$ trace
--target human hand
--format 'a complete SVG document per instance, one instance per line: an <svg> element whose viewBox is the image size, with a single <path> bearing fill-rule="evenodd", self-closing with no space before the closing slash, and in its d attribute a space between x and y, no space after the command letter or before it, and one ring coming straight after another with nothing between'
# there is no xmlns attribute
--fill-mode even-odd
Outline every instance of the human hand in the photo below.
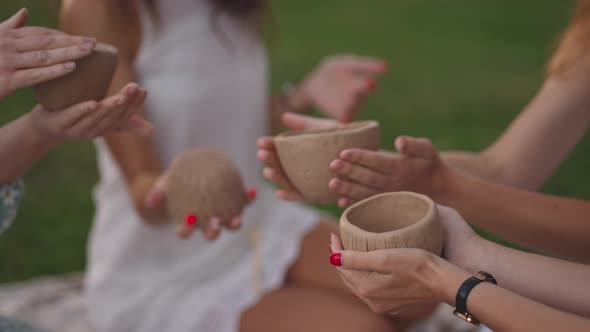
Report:
<svg viewBox="0 0 590 332"><path fill-rule="evenodd" d="M265 165L263 172L263 176L278 185L280 189L276 191L276 196L282 199L290 201L300 201L304 199L302 197L288 179L282 167L276 151L273 137L269 136L258 138L257 143L258 150L257 156ZM339 125L335 120L324 119L290 113L285 113L282 118L283 124L291 130L300 131L327 129L333 128Z"/></svg>
<svg viewBox="0 0 590 332"><path fill-rule="evenodd" d="M461 216L455 210L438 204L439 219L443 226L446 236L445 246L443 251L445 260L425 250L399 248L364 252L344 251L339 237L332 234L330 241L331 256L330 261L333 265L337 266L343 280L352 292L359 297L376 312L381 313L395 314L413 308L422 306L425 302L442 301L449 301L449 295L457 291L446 276L449 273L453 275L455 280L464 280L463 276L469 275L468 271L475 269L470 262L480 261L486 259L484 248L486 241L477 236Z"/></svg>
<svg viewBox="0 0 590 332"><path fill-rule="evenodd" d="M377 86L376 79L387 71L387 64L381 59L362 57L351 55L341 55L326 58L309 74L298 89L298 103L304 107L310 105L316 106L323 114L340 122L346 123L351 121L355 118L359 108L369 93L373 92Z"/></svg>
<svg viewBox="0 0 590 332"><path fill-rule="evenodd" d="M372 151L360 149L350 149L340 152L339 158L330 163L330 168L337 176L330 180L329 185L330 189L341 196L338 202L340 207L347 207L356 202L379 193L401 191L412 191L428 195L435 199L445 194L449 187L455 172L442 161L437 150L428 139L400 136L394 141L398 154L381 151Z"/></svg>
<svg viewBox="0 0 590 332"><path fill-rule="evenodd" d="M61 111L47 111L40 105L36 106L31 113L32 126L40 136L52 141L61 142L66 140L91 139L111 133L127 131L142 136L149 136L154 129L151 124L137 115L147 95L146 91L134 83L130 83L118 93L99 102L91 101L80 103Z"/></svg>
<svg viewBox="0 0 590 332"><path fill-rule="evenodd" d="M31 86L66 75L74 70L76 65L74 61L89 55L96 45L96 39L69 35L58 31L41 27L24 27L28 16L28 11L22 8L18 13L0 24L0 99L22 88Z"/></svg>
<svg viewBox="0 0 590 332"><path fill-rule="evenodd" d="M145 207L158 212L154 214L168 215L166 204L169 178L169 172L167 171L156 180L146 196L144 203ZM240 229L242 222L241 216L236 216L229 220L223 220L218 217L213 217L209 220L205 221L207 226L201 229L206 240L213 241L219 237L223 228L233 231ZM189 215L184 222L178 224L177 229L178 235L183 239L187 239L191 237L200 221L196 215ZM250 187L245 194L249 197L249 204L253 203L256 198L256 190Z"/></svg>

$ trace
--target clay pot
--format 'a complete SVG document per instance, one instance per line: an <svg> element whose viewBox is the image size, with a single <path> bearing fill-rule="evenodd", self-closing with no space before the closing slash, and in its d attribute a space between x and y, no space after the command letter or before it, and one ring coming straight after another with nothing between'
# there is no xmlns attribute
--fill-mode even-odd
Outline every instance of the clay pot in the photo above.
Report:
<svg viewBox="0 0 590 332"><path fill-rule="evenodd" d="M183 222L188 214L193 214L198 217L200 226L204 227L211 217L219 217L227 224L233 217L241 215L242 211L249 201L239 170L235 166L230 158L222 151L210 148L197 148L183 153L174 160L171 166L168 182L167 197L168 210L174 221Z"/></svg>
<svg viewBox="0 0 590 332"><path fill-rule="evenodd" d="M374 121L363 121L343 125L333 129L299 132L287 132L277 136L274 140L279 158L287 177L308 203L328 204L337 202L338 196L329 189L328 184L331 178L336 176L329 168L330 162L338 158L339 153L343 150L351 148L359 148L371 150L378 150L380 141L380 131L378 123Z"/></svg>
<svg viewBox="0 0 590 332"><path fill-rule="evenodd" d="M39 84L34 87L34 92L39 103L47 109L52 111L65 109L73 105L78 103L92 100L97 101L102 100L106 96L117 66L118 53L115 47L105 44L98 43L90 55L81 59L76 62L76 68L72 73L54 80L49 81Z"/></svg>
<svg viewBox="0 0 590 332"><path fill-rule="evenodd" d="M429 197L411 192L395 192L377 195L356 203L348 208L341 216L340 225L340 230L343 246L346 250L365 251L394 248L415 248L424 249L440 256L443 249L445 238L444 230L439 220L436 205Z"/></svg>

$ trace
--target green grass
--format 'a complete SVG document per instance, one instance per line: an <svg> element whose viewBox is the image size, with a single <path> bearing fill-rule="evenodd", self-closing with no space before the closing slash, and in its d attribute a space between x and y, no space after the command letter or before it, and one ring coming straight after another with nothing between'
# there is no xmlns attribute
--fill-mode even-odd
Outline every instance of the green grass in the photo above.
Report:
<svg viewBox="0 0 590 332"><path fill-rule="evenodd" d="M381 0L365 1L343 0L276 0L274 8L273 36L269 46L273 68L273 86L276 91L283 81L297 80L321 58L332 53L357 53L381 57L389 60L391 71L380 82L379 90L363 109L362 117L380 120L383 127L383 147L390 147L396 135L403 134L431 137L439 148L475 150L485 147L496 138L530 99L542 81L544 65L556 35L567 24L573 1L500 0L487 2L462 0L443 2L420 0ZM28 192L16 224L0 238L0 282L83 269L85 260L85 245L93 213L91 190L97 179L93 148L90 143L71 143L51 153L26 175ZM580 181L590 167L590 157L582 151L590 150L590 140L586 137L544 188L545 192L590 199L590 188ZM32 10L32 23L50 25L55 23L50 10L39 1L4 1L0 6L0 17L4 18L24 4ZM0 102L0 123L8 122L32 107L34 103L30 91L24 91Z"/></svg>

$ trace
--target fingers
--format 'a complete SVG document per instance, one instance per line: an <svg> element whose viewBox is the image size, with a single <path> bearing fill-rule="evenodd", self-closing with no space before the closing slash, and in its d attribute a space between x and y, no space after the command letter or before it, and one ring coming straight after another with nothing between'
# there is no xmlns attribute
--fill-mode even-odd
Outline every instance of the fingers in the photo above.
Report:
<svg viewBox="0 0 590 332"><path fill-rule="evenodd" d="M438 152L430 140L425 138L416 138L404 136L399 136L395 141L395 146L397 151L402 154L412 157L420 158L430 160L438 158Z"/></svg>
<svg viewBox="0 0 590 332"><path fill-rule="evenodd" d="M88 43L64 48L46 50L42 50L23 53L18 56L15 61L15 65L16 69L23 69L40 67L44 67L80 59L90 54L94 48L94 44Z"/></svg>
<svg viewBox="0 0 590 332"><path fill-rule="evenodd" d="M87 122L83 124L92 135L100 136L120 128L126 122L124 116L127 110L135 101L140 95L139 87L135 83L131 83L121 90L119 94L109 97L101 102L100 116L98 113L97 117L89 118Z"/></svg>
<svg viewBox="0 0 590 332"><path fill-rule="evenodd" d="M0 30L15 29L20 28L24 26L28 18L29 13L27 9L26 8L22 8L15 14L7 20L1 23L0 24Z"/></svg>
<svg viewBox="0 0 590 332"><path fill-rule="evenodd" d="M237 216L233 218L227 226L228 229L234 231L236 231L240 229L242 224L242 218L238 216Z"/></svg>
<svg viewBox="0 0 590 332"><path fill-rule="evenodd" d="M394 156L390 153L379 151L374 151L362 149L348 149L340 152L339 156L342 160L363 166L365 167L383 174L387 174L392 172L394 167L395 161Z"/></svg>
<svg viewBox="0 0 590 332"><path fill-rule="evenodd" d="M391 268L388 265L390 262L388 255L393 254L392 251L382 250L378 250L376 251L365 252L349 251L342 251L336 255L340 254L339 264L340 268L363 271L376 272L387 274L390 273ZM331 258L331 264L338 262Z"/></svg>
<svg viewBox="0 0 590 332"><path fill-rule="evenodd" d="M256 143L258 148L262 150L275 151L276 151L276 147L274 143L274 138L269 136L265 136L258 139Z"/></svg>
<svg viewBox="0 0 590 332"><path fill-rule="evenodd" d="M263 176L277 185L283 189L277 191L277 196L284 200L293 201L297 201L302 200L302 196L298 194L296 189L290 182L286 176L279 170L269 167L263 168Z"/></svg>
<svg viewBox="0 0 590 332"><path fill-rule="evenodd" d="M295 113L288 112L283 114L282 119L283 124L288 128L292 130L298 131L309 130L321 130L334 128L338 126L337 122L332 120L319 118L297 114Z"/></svg>
<svg viewBox="0 0 590 332"><path fill-rule="evenodd" d="M359 201L348 197L340 197L337 203L340 208L346 208L352 205L357 202Z"/></svg>
<svg viewBox="0 0 590 332"><path fill-rule="evenodd" d="M343 249L343 247L340 238L335 234L331 233L330 236L330 243L331 253L340 253Z"/></svg>
<svg viewBox="0 0 590 332"><path fill-rule="evenodd" d="M16 39L14 41L14 46L17 52L29 52L33 51L57 49L88 44L92 45L94 47L96 44L96 39L87 37L76 36L72 36L64 34L47 34L43 35L34 35Z"/></svg>
<svg viewBox="0 0 590 332"><path fill-rule="evenodd" d="M7 31L8 35L14 38L23 38L32 36L47 35L66 35L63 32L56 30L44 27L35 26L33 27L25 27L15 28Z"/></svg>
<svg viewBox="0 0 590 332"><path fill-rule="evenodd" d="M340 58L341 64L348 67L352 70L367 74L378 75L385 73L388 69L388 64L384 60L375 58L351 55Z"/></svg>
<svg viewBox="0 0 590 332"><path fill-rule="evenodd" d="M339 159L335 159L330 164L330 170L336 174L363 185L379 190L385 188L388 181L388 177L365 167L347 162Z"/></svg>
<svg viewBox="0 0 590 332"><path fill-rule="evenodd" d="M221 233L222 220L221 219L217 217L213 217L209 222L204 234L206 240L211 241L213 241L217 239Z"/></svg>
<svg viewBox="0 0 590 332"><path fill-rule="evenodd" d="M65 62L67 63L53 65L45 67L21 70L15 72L9 81L11 85L10 88L13 91L38 84L47 81L55 79L70 73L76 68L76 64L73 62Z"/></svg>
<svg viewBox="0 0 590 332"><path fill-rule="evenodd" d="M257 152L257 158L267 166L271 168L278 169L282 169L282 166L276 152L272 150L268 150L262 149Z"/></svg>
<svg viewBox="0 0 590 332"><path fill-rule="evenodd" d="M128 131L136 135L144 137L148 137L154 134L154 126L148 121L137 115L133 115L131 118L126 121L124 125L120 127L120 131Z"/></svg>
<svg viewBox="0 0 590 332"><path fill-rule="evenodd" d="M168 183L168 173L165 173L157 179L152 187L145 197L144 204L147 207L151 209L156 209L162 207L165 203L166 199L166 195Z"/></svg>
<svg viewBox="0 0 590 332"><path fill-rule="evenodd" d="M360 200L373 196L380 193L379 191L360 184L355 183L341 179L337 178L330 179L329 186L330 190L340 195L355 199Z"/></svg>

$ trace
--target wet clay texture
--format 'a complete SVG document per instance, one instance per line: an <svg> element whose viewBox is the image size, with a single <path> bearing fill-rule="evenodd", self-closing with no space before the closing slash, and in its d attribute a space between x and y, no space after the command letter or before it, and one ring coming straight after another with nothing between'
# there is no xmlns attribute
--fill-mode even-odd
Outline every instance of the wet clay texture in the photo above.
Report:
<svg viewBox="0 0 590 332"><path fill-rule="evenodd" d="M351 148L359 148L371 150L378 150L380 141L380 129L378 123L374 121L364 121L347 124L334 129L300 132L289 132L276 136L274 140L281 164L287 176L291 182L308 203L329 204L337 202L338 196L329 189L328 184L331 178L336 176L329 168L330 162L338 158L339 153L343 150Z"/></svg>
<svg viewBox="0 0 590 332"><path fill-rule="evenodd" d="M39 84L34 87L34 92L38 102L50 111L62 110L79 103L87 101L100 101L106 96L117 66L118 53L115 47L105 44L98 43L91 55L76 61L76 68L72 73L54 80L49 81Z"/></svg>
<svg viewBox="0 0 590 332"><path fill-rule="evenodd" d="M441 256L445 240L444 230L439 220L435 203L427 196L410 192L394 192L374 196L359 202L349 207L342 215L340 221L340 232L343 246L346 250L363 251L370 251L382 249L401 248L417 248L426 250Z"/></svg>
<svg viewBox="0 0 590 332"><path fill-rule="evenodd" d="M227 224L233 217L241 215L242 211L248 202L248 197L239 171L230 158L222 151L211 148L196 148L183 153L174 160L171 166L168 182L167 201L169 214L177 222L184 222L187 214L195 214L198 218L198 224L204 228L211 217L219 217Z"/></svg>

